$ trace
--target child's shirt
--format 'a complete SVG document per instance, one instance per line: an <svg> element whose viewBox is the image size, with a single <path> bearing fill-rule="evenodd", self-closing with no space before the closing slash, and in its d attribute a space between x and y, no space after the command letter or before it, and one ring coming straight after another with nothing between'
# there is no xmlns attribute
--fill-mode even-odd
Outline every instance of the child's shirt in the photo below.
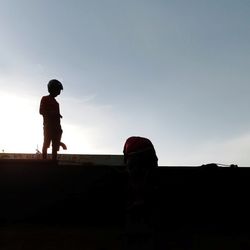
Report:
<svg viewBox="0 0 250 250"><path fill-rule="evenodd" d="M60 126L60 120L61 116L60 113L59 104L56 100L55 98L50 95L46 96L43 96L40 103L40 109L39 111L42 116L43 114L44 126L51 126L55 127Z"/></svg>

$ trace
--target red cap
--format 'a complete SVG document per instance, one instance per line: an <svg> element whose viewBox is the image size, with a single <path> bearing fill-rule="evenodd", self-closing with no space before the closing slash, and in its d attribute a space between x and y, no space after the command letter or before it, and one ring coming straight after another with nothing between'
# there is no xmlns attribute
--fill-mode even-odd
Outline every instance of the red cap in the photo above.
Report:
<svg viewBox="0 0 250 250"><path fill-rule="evenodd" d="M151 149L151 150L154 149L153 145L149 139L142 137L136 136L132 136L127 139L124 146L124 150L123 151L124 155L129 155L143 152L148 150Z"/></svg>

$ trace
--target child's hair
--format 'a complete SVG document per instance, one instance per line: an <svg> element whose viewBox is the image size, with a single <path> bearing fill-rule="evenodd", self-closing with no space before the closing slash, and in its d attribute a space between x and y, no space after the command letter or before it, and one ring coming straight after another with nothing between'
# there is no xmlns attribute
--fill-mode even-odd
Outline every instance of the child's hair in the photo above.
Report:
<svg viewBox="0 0 250 250"><path fill-rule="evenodd" d="M48 92L50 93L56 90L63 90L63 86L61 82L56 79L53 79L49 81L47 86L48 88Z"/></svg>

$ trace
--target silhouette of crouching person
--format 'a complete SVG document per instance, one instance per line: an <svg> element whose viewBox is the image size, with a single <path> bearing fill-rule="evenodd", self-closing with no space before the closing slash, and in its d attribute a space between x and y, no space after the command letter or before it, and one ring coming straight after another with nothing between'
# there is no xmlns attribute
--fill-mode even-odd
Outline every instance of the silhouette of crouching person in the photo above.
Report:
<svg viewBox="0 0 250 250"><path fill-rule="evenodd" d="M132 136L127 139L125 143L123 152L124 154L124 161L127 167L128 174L129 178L128 183L128 205L127 209L130 220L135 222L150 223L151 218L152 206L152 194L154 190L154 185L153 174L154 170L158 167L158 159L154 147L152 143L149 139L142 137L136 136Z"/></svg>

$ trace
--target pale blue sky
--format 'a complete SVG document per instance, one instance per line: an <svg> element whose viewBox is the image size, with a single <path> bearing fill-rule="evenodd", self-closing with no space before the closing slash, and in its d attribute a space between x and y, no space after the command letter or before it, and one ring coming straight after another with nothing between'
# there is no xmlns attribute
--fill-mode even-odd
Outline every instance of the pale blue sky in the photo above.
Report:
<svg viewBox="0 0 250 250"><path fill-rule="evenodd" d="M124 142L131 135L145 136L152 140L157 152L160 165L199 165L210 162L250 166L250 98L250 2L246 0L125 0L0 0L0 28L1 34L0 81L2 101L1 110L3 123L0 137L18 137L15 148L6 138L0 145L5 151L18 151L23 150L33 152L37 144L41 149L42 141L42 120L38 113L38 109L41 96L47 94L46 85L49 79L57 78L63 82L65 88L59 100L63 117L62 124L64 130L63 139L68 145L68 153L80 153L121 154ZM29 137L23 146L24 137L28 133ZM16 105L7 104L8 100Z"/></svg>

